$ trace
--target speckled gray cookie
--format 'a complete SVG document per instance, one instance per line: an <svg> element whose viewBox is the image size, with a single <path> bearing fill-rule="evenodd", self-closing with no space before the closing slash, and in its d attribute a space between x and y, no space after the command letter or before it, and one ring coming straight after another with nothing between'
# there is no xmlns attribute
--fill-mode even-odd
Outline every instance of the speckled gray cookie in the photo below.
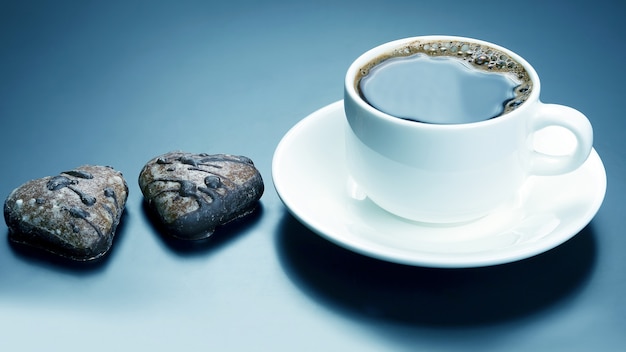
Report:
<svg viewBox="0 0 626 352"><path fill-rule="evenodd" d="M264 190L264 185L260 174L248 157L223 154L196 154L176 151L164 154L153 159L146 164L139 175L139 185L149 206L157 213L160 221L171 236L182 239L193 240L209 237L214 231L216 227L251 213L256 206Z"/></svg>
<svg viewBox="0 0 626 352"><path fill-rule="evenodd" d="M83 261L92 260L103 256L110 248L128 196L128 187L121 173L109 167L103 166L84 165L56 176L50 176L30 181L13 190L7 198L4 205L4 215L9 231L9 239L14 242L36 247L72 260Z"/></svg>

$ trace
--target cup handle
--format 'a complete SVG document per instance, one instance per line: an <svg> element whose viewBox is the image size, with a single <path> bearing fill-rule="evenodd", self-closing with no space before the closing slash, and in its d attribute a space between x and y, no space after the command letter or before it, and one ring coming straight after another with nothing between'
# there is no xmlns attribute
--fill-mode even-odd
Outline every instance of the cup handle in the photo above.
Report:
<svg viewBox="0 0 626 352"><path fill-rule="evenodd" d="M537 151L533 147L530 163L530 173L536 175L556 175L570 172L581 166L587 159L592 149L593 141L593 130L589 121L585 115L578 111L570 107L556 104L546 104L538 102L537 112L533 118L531 129L533 133L549 126L557 126L562 127L570 131L575 136L577 143L576 149L569 155L551 155Z"/></svg>

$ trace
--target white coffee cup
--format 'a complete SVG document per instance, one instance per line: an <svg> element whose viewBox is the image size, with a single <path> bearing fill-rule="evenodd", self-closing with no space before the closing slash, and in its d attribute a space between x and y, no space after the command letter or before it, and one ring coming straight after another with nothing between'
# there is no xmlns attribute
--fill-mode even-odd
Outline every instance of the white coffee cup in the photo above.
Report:
<svg viewBox="0 0 626 352"><path fill-rule="evenodd" d="M452 223L468 221L482 217L517 198L524 182L532 175L558 175L573 171L584 163L592 149L593 133L589 120L577 110L562 105L545 104L540 101L540 82L537 74L530 64L518 55L500 46L476 39L448 36L426 36L402 39L381 45L364 53L351 64L345 78L344 105L349 127L346 132L346 155L349 174L360 190L375 204L393 214L414 221L433 223ZM532 88L525 101L515 109L498 117L478 122L455 124L434 124L405 120L380 111L368 104L359 94L358 81L363 69L392 53L405 51L407 47L440 42L467 43L490 48L505 54L525 69L532 83ZM576 140L575 151L566 155L553 155L535 150L533 141L535 133L549 126L557 126L569 130Z"/></svg>

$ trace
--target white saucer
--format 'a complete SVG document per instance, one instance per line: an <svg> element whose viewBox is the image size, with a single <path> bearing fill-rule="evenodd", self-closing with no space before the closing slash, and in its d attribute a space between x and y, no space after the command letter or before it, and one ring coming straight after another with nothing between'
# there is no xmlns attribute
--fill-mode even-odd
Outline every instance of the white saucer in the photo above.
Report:
<svg viewBox="0 0 626 352"><path fill-rule="evenodd" d="M315 112L299 122L283 137L274 154L272 167L274 186L280 198L294 216L314 232L350 250L386 261L419 266L456 268L485 266L510 262L533 256L558 246L578 233L590 222L601 206L606 190L606 174L601 160L594 149L582 168L566 175L547 177L531 177L523 188L520 203L476 221L456 226L438 226L408 221L380 209L366 198L352 197L345 165L344 140L345 118L342 101L338 101Z"/></svg>

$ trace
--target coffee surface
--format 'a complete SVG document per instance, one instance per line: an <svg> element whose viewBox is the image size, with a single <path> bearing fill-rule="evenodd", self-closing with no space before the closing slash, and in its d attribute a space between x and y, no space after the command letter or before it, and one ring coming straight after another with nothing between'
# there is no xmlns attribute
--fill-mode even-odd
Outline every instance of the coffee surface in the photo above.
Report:
<svg viewBox="0 0 626 352"><path fill-rule="evenodd" d="M493 48L470 43L456 42L415 42L372 60L361 69L360 75L355 83L360 94L366 102L377 109L395 117L422 122L437 124L455 124L477 122L500 116L520 106L527 98L532 88L532 82L522 65L503 53Z"/></svg>

